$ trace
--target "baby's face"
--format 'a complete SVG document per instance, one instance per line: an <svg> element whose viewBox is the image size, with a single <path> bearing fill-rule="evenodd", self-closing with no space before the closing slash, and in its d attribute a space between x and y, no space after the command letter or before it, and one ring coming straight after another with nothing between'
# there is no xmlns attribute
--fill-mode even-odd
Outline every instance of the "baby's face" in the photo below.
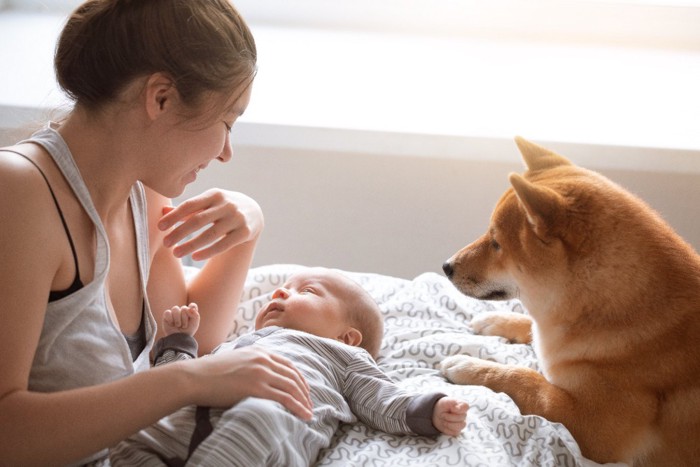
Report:
<svg viewBox="0 0 700 467"><path fill-rule="evenodd" d="M332 271L320 268L312 268L292 276L284 285L273 292L272 299L259 313L256 319L255 328L259 329L269 326L279 326L306 332L322 337L337 339L351 327L347 324L346 307L343 298L349 289L345 282L345 278Z"/></svg>

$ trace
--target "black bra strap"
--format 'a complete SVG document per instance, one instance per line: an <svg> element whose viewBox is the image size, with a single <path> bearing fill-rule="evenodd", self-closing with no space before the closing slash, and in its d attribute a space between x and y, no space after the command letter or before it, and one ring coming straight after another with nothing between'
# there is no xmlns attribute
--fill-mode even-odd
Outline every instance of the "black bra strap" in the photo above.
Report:
<svg viewBox="0 0 700 467"><path fill-rule="evenodd" d="M27 156L19 152L12 150L2 148L0 151L8 152L16 154L22 157L34 165L44 179L53 199L69 242L73 256L76 272L74 283L70 286L72 290L78 282L80 284L80 278L77 254L72 237L71 238L70 232L59 204L51 185L42 169L31 159Z"/></svg>

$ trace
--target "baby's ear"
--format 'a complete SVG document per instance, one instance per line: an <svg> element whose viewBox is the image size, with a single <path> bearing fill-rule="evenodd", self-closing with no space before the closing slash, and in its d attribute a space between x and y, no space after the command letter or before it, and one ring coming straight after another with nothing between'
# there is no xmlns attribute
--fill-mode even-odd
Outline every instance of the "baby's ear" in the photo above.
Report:
<svg viewBox="0 0 700 467"><path fill-rule="evenodd" d="M341 341L348 345L353 346L358 346L361 344L363 337L361 332L355 328L350 327L342 334L337 339Z"/></svg>

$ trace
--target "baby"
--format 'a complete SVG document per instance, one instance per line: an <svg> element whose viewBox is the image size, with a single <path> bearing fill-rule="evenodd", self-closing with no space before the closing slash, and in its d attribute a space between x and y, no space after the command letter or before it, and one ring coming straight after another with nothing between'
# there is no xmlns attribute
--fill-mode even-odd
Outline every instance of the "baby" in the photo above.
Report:
<svg viewBox="0 0 700 467"><path fill-rule="evenodd" d="M439 393L419 394L409 393L395 385L378 367L374 360L381 346L383 324L380 310L369 294L351 279L333 270L322 268L309 268L293 275L284 285L273 292L271 301L257 314L254 332L222 345L213 352L228 351L248 345L262 345L293 361L309 385L314 406L312 420L304 421L291 414L279 403L265 399L249 398L228 409L201 407L184 408L123 442L112 451L112 464L117 465L208 465L238 465L247 467L261 465L307 466L313 463L321 449L328 446L340 422L351 423L359 419L371 427L388 433L430 436L442 434L457 436L466 425L467 403ZM196 304L167 310L163 318L166 337L158 342L155 350L156 364L194 357L197 353L196 342L192 336L198 327L199 317Z"/></svg>

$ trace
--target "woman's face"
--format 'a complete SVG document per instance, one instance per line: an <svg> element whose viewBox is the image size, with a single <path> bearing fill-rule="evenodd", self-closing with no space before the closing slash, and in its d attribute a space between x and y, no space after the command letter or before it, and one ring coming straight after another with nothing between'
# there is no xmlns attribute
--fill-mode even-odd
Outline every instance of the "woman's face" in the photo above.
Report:
<svg viewBox="0 0 700 467"><path fill-rule="evenodd" d="M151 180L142 180L146 185L163 195L169 197L179 196L185 189L187 185L195 181L199 172L207 167L212 160L227 162L233 157L230 129L247 108L251 96L252 84L247 84L241 92L234 94L238 96L232 104L226 108L222 114L215 117L182 122L174 121L159 140L160 168L155 168ZM218 95L209 97L207 101L213 108L222 97ZM207 109L207 102L203 108Z"/></svg>

